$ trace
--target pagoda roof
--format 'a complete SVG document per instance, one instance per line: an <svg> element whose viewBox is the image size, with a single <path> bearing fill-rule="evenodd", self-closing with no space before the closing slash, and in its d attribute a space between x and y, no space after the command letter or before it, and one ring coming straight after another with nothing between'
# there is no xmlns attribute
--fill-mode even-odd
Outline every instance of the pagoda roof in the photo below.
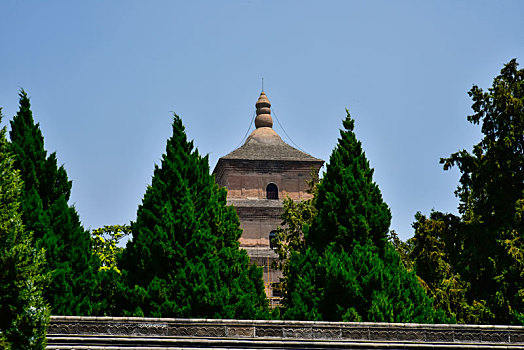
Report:
<svg viewBox="0 0 524 350"><path fill-rule="evenodd" d="M256 114L255 123L256 129L252 132L243 145L230 153L220 158L222 160L272 160L293 161L323 163L323 160L316 158L285 143L277 133L272 128L273 124L270 109L271 104L263 90L256 104Z"/></svg>
<svg viewBox="0 0 524 350"><path fill-rule="evenodd" d="M285 143L275 131L269 128L261 128L254 130L243 145L225 156L221 157L221 159L253 160L278 160L295 161L318 162L323 162L323 161L297 149Z"/></svg>

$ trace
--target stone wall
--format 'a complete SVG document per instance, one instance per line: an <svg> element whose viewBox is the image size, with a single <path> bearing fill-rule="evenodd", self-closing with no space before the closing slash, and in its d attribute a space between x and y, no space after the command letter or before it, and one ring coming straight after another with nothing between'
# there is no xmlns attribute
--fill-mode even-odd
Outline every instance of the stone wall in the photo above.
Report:
<svg viewBox="0 0 524 350"><path fill-rule="evenodd" d="M289 348L320 349L334 348L357 349L456 349L524 349L524 327L514 326L442 325L327 322L244 320L173 319L143 318L89 317L53 316L48 331L48 349L131 349L209 348L267 349L272 348L285 349Z"/></svg>

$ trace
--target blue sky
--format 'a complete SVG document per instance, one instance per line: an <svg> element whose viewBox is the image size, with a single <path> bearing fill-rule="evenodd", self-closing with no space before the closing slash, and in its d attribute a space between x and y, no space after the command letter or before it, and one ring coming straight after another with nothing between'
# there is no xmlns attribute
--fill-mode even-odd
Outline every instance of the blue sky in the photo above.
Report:
<svg viewBox="0 0 524 350"><path fill-rule="evenodd" d="M41 124L47 150L56 152L73 182L72 200L86 228L128 223L136 218L136 211L171 133L172 111L182 117L188 134L202 153L209 154L211 171L219 158L237 147L249 126L264 76L265 90L282 125L294 142L311 155L328 161L347 107L356 121L356 132L375 171L375 178L393 214L392 226L404 240L413 234L411 226L415 212L429 213L433 209L455 213L458 201L453 194L460 174L455 170L444 172L438 160L460 149L470 149L481 137L478 127L467 123L471 102L466 92L475 84L487 89L504 64L514 57L524 64L524 1L210 1L0 1L0 100L6 125L18 109L18 89L23 88L30 94L35 120ZM276 122L275 130L291 144Z"/></svg>

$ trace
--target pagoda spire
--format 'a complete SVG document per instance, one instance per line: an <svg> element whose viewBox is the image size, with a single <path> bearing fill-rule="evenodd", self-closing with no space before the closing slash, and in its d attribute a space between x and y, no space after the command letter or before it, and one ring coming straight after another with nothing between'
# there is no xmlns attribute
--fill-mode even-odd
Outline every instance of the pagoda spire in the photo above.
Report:
<svg viewBox="0 0 524 350"><path fill-rule="evenodd" d="M271 104L266 95L264 91L262 91L258 100L256 103L256 112L255 125L257 129L263 127L267 127L272 128L273 124L271 113Z"/></svg>

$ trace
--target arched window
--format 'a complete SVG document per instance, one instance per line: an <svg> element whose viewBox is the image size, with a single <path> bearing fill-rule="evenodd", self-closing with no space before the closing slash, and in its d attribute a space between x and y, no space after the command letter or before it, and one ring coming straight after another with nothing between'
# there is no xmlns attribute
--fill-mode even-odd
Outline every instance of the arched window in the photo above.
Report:
<svg viewBox="0 0 524 350"><path fill-rule="evenodd" d="M269 183L266 188L267 199L278 199L278 187L273 183Z"/></svg>
<svg viewBox="0 0 524 350"><path fill-rule="evenodd" d="M275 247L276 231L274 230L270 232L269 237L270 249L274 249Z"/></svg>

